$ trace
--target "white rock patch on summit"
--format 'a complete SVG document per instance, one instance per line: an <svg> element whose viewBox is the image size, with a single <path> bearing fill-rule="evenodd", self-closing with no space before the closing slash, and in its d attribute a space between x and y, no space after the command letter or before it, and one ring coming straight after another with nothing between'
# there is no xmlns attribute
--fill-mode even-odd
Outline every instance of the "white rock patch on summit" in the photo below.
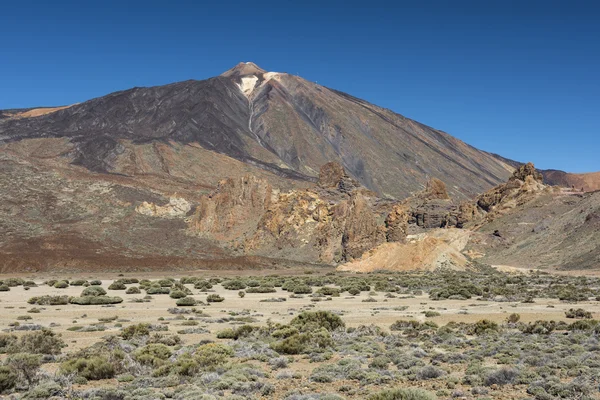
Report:
<svg viewBox="0 0 600 400"><path fill-rule="evenodd" d="M241 84L239 83L238 82L238 86L244 95L247 97L251 94L259 78L254 75L250 75L252 76L246 76L241 78Z"/></svg>
<svg viewBox="0 0 600 400"><path fill-rule="evenodd" d="M280 80L281 74L277 72L267 72L263 74L265 81L265 82L271 80L269 79L274 79L278 81Z"/></svg>

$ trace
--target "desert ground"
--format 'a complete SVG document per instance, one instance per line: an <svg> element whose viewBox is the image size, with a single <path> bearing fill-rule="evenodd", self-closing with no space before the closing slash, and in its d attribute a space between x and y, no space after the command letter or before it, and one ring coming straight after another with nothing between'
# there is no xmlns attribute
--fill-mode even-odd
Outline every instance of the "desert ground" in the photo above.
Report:
<svg viewBox="0 0 600 400"><path fill-rule="evenodd" d="M275 271L196 271L182 275L167 275L164 271L151 273L59 274L0 277L5 284L12 284L8 291L0 291L1 325L5 338L0 340L0 358L8 367L17 349L10 350L8 335L18 339L49 329L64 342L60 351L45 355L31 382L26 382L14 367L20 383L4 390L6 398L91 398L95 399L232 398L318 399L405 398L401 397L370 397L383 390L418 388L417 396L480 398L559 398L566 393L567 398L599 398L598 388L592 389L594 377L583 389L572 382L576 376L556 365L558 382L543 386L552 374L537 372L546 361L530 361L561 346L576 346L571 355L578 355L577 368L583 367L582 360L596 360L582 373L594 375L600 368L596 319L600 319L599 282L596 277L573 277L515 270L475 272L440 272L355 274L338 272L331 268ZM178 355L216 343L227 348L227 360L199 369L191 375L166 369L167 361L176 364ZM116 363L103 344L116 338L130 365L117 365L106 376L97 376L83 368L66 371L69 360L104 354L107 362ZM108 298L120 297L122 301L115 304L81 305L76 304L40 305L31 299L47 296L78 298L85 289L103 287ZM305 331L297 325L298 317L319 312L341 318L343 328L334 329L312 326ZM290 349L280 344L297 334L310 336L322 331L328 337L325 344L309 341L304 348ZM150 346L163 346L170 358L148 362L139 357L140 350ZM442 295L453 286L483 287L482 295ZM504 279L506 294L486 295L486 285ZM193 298L194 306L178 306L173 291L185 290L184 298ZM507 382L493 383L493 372L526 375L528 379L509 376ZM554 321L556 332L539 332L532 328L542 321ZM503 358L498 356L504 350L484 351L496 341L512 348ZM222 379L237 370L239 382L215 384L205 381ZM576 321L593 321L591 327L583 333L569 328ZM127 327L146 326L150 331L125 338ZM338 365L350 365L358 369L349 375L336 370ZM567 318L568 312L575 309L585 310L585 317ZM516 336L526 343L517 351L511 340ZM147 295L148 289L166 287L166 293ZM478 381L470 376L475 364L480 369ZM250 288L267 288L269 293L251 293ZM571 298L583 287L588 297ZM559 288L570 295L553 294L552 288ZM246 368L262 372L250 378ZM140 293L128 294L130 287L141 288ZM216 295L222 300L210 303L208 297ZM164 342L164 337L178 337L173 343ZM559 344L567 335L572 336L568 344ZM290 337L277 332L294 329ZM361 289L351 294L347 291L356 286ZM165 387L164 379L176 379ZM322 287L331 288L333 292L322 292ZM483 320L486 328L478 333ZM236 335L237 329L249 331ZM445 359L451 353L456 359Z"/></svg>

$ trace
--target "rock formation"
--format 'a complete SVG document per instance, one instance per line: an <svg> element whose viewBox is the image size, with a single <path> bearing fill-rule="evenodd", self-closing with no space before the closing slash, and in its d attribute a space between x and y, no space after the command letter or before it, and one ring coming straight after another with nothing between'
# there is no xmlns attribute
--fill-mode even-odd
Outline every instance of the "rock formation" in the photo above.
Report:
<svg viewBox="0 0 600 400"><path fill-rule="evenodd" d="M396 204L386 218L385 223L387 230L386 234L386 238L388 242L400 242L404 241L407 235L408 229L408 218L409 218L406 207L405 205Z"/></svg>
<svg viewBox="0 0 600 400"><path fill-rule="evenodd" d="M273 194L273 189L267 181L253 176L247 176L237 179L229 178L220 182L217 189L211 194L202 196L191 220L193 230L203 236L213 237L222 240L232 240L245 233L270 206Z"/></svg>
<svg viewBox="0 0 600 400"><path fill-rule="evenodd" d="M361 187L360 183L348 176L342 166L336 162L330 162L325 164L320 168L319 175L318 184L321 188L328 189L333 189L343 193L349 193Z"/></svg>
<svg viewBox="0 0 600 400"><path fill-rule="evenodd" d="M537 171L532 163L529 163L516 170L506 183L499 185L477 197L476 204L479 209L479 213L475 212L474 215L484 215L488 221L494 218L495 214L500 214L530 201L545 191L550 189L548 186L544 185L542 175Z"/></svg>
<svg viewBox="0 0 600 400"><path fill-rule="evenodd" d="M434 177L429 179L424 190L418 193L406 200L409 216L409 224L425 229L430 229L451 226L456 226L456 206L448 195L445 183Z"/></svg>
<svg viewBox="0 0 600 400"><path fill-rule="evenodd" d="M251 177L235 180L230 179L223 181L211 195L203 196L189 221L190 231L202 237L228 241L228 246L247 255L257 255L286 258L306 262L337 263L356 259L365 252L384 242L401 241L406 237L408 216L405 206L397 205L374 207L378 199L347 176L343 168L337 163L329 163L322 167L318 185L308 189L280 192L273 190L266 181Z"/></svg>
<svg viewBox="0 0 600 400"><path fill-rule="evenodd" d="M144 201L144 202L135 208L137 212L144 215L167 218L174 218L186 216L191 209L191 204L186 199L174 196L169 198L169 203L163 206L157 205L153 203Z"/></svg>

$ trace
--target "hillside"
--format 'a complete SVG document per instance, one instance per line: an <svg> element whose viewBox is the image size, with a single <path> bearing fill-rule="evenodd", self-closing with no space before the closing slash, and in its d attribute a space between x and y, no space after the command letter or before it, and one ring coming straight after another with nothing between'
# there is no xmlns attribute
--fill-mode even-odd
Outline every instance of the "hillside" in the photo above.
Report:
<svg viewBox="0 0 600 400"><path fill-rule="evenodd" d="M136 88L115 93L51 112L39 112L37 117L22 116L0 119L0 145L33 139L65 138L65 146L60 156L91 171L132 176L148 174L178 177L205 184L216 184L214 180L203 180L203 176L178 170L180 148L194 146L224 155L292 180L314 182L322 165L333 160L341 164L355 180L384 197L404 198L421 189L429 177L434 176L447 182L452 197L469 198L503 181L510 175L512 168L489 154L478 150L445 133L359 99L288 74L267 72L251 63L242 63L220 76L200 81L191 80L158 87Z"/></svg>

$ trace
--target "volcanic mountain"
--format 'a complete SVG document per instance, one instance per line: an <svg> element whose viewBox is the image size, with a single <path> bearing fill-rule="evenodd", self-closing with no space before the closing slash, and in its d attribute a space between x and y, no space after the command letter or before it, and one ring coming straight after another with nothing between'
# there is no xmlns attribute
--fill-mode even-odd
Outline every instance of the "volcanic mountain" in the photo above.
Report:
<svg viewBox="0 0 600 400"><path fill-rule="evenodd" d="M246 268L304 263L337 264L356 260L372 249L404 241L409 231L462 226L465 213L459 203L504 183L520 165L476 148L440 131L349 95L285 73L268 72L251 63L241 63L221 75L201 81L191 80L163 86L130 89L69 106L4 110L0 114L0 272L67 269Z"/></svg>
<svg viewBox="0 0 600 400"><path fill-rule="evenodd" d="M429 177L436 177L447 183L451 197L464 199L482 192L507 179L514 168L490 154L478 150L445 133L349 95L286 73L267 72L252 63L241 63L219 76L201 81L190 80L163 86L125 90L68 107L0 112L0 143L37 139L62 139L63 149L60 156L91 171L129 176L152 174L177 178L203 184L214 185L216 181L203 176L202 172L182 168L174 153L189 152L191 147L220 154L279 176L299 182L314 182L322 165L331 161L339 162L354 179L382 196L402 199L423 188ZM227 161L212 168L228 170Z"/></svg>

